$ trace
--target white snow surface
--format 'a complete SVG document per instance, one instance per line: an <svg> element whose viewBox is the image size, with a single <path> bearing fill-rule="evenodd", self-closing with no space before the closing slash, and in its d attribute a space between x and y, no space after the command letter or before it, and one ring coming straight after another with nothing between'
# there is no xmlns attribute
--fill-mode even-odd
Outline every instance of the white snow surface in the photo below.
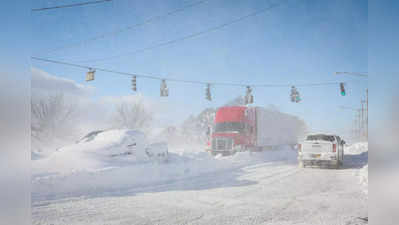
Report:
<svg viewBox="0 0 399 225"><path fill-rule="evenodd" d="M126 138L133 134L126 136L126 130L105 132L98 135L95 142L85 142L63 148L47 158L33 161L32 190L32 200L38 200L101 194L101 193L138 187L161 183L170 182L220 171L228 171L258 162L289 160L296 161L296 152L287 146L277 151L264 152L260 153L242 152L226 157L217 156L213 157L205 152L169 152L168 161L148 160L146 155L130 156L121 158L109 157L110 153L115 154L125 151L122 143L127 143ZM144 148L143 142L136 147ZM137 137L136 132L133 136Z"/></svg>
<svg viewBox="0 0 399 225"><path fill-rule="evenodd" d="M346 147L345 150L345 154L353 155L360 154L366 152L368 152L368 142L359 142L355 143Z"/></svg>
<svg viewBox="0 0 399 225"><path fill-rule="evenodd" d="M73 163L78 169L70 166L63 166L68 161L74 161L83 155L79 153L72 157L73 152L65 155L51 156L58 161L50 163L38 160L33 161L34 173L32 177L32 224L58 224L62 225L105 224L113 225L120 224L213 224L223 225L233 224L271 224L275 225L296 224L323 224L340 225L367 224L363 219L367 217L367 195L364 191L364 184L360 184L358 179L353 179L355 175L361 178L367 171L367 142L347 146L344 167L339 170L308 168L302 169L297 166L297 152L286 146L278 150L253 153L243 152L227 157L213 157L204 152L188 151L190 146L183 149L169 149L169 161L163 162L148 160L120 160L112 161L102 157L107 150L101 146L101 154L86 155L80 160ZM96 152L93 146L87 153ZM60 169L56 169L62 160Z"/></svg>
<svg viewBox="0 0 399 225"><path fill-rule="evenodd" d="M357 165L362 166L359 170L355 171L354 174L359 177L359 181L361 184L365 193L368 193L368 142L358 142L360 143L355 143L345 148L345 154L351 157L352 159L349 163L355 166Z"/></svg>

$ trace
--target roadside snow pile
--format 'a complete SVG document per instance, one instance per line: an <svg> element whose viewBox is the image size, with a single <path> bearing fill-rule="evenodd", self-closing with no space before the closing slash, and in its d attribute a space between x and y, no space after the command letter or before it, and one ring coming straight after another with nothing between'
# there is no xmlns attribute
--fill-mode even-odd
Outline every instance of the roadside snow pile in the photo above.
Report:
<svg viewBox="0 0 399 225"><path fill-rule="evenodd" d="M356 154L360 154L364 152L368 152L368 142L358 142L353 144L348 147L345 148L345 154L356 155Z"/></svg>
<svg viewBox="0 0 399 225"><path fill-rule="evenodd" d="M358 174L360 177L360 181L364 188L363 187L363 191L367 194L368 194L368 165L365 166L360 170Z"/></svg>
<svg viewBox="0 0 399 225"><path fill-rule="evenodd" d="M33 172L32 179L32 201L69 197L93 195L100 195L106 192L123 191L173 182L193 177L238 169L246 165L277 161L287 161L295 163L296 157L296 151L286 148L278 151L260 152L255 153L243 152L227 157L213 157L205 152L169 153L167 161L163 162L156 160L146 160L133 154L126 154L125 144L131 144L133 137L138 138L139 134L132 135L127 131L112 131L97 134L94 140L85 139L73 146L69 146L61 149L48 158L32 161ZM143 143L139 144L138 139L134 139L136 150L144 147ZM109 157L116 154L116 157Z"/></svg>
<svg viewBox="0 0 399 225"><path fill-rule="evenodd" d="M31 138L31 160L36 160L47 157L53 153L56 150L71 143L73 143L73 141L68 138L66 140L62 140L58 138L52 137L44 137L43 140L36 138Z"/></svg>
<svg viewBox="0 0 399 225"><path fill-rule="evenodd" d="M148 159L145 152L146 144L145 135L138 131L121 129L121 130L96 131L90 133L75 144L58 149L52 154L45 158L33 161L32 162L33 174L48 173L56 173L63 174L74 173L78 171L93 171L116 164L120 164L144 161Z"/></svg>
<svg viewBox="0 0 399 225"><path fill-rule="evenodd" d="M345 148L345 158L348 159L345 163L348 163L351 167L358 168L360 168L359 169L355 171L355 176L359 176L360 182L363 187L363 190L367 195L368 191L368 143L366 142L360 142L350 145L349 147Z"/></svg>

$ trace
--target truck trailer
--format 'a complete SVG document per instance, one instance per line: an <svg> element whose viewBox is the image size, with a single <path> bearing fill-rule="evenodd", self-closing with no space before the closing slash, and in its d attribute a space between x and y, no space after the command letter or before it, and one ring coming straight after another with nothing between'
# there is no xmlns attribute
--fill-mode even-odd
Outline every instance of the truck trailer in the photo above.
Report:
<svg viewBox="0 0 399 225"><path fill-rule="evenodd" d="M273 149L282 145L295 145L299 137L304 131L305 127L303 121L294 116L274 110L260 107L234 106L219 107L216 113L212 131L210 134L210 140L208 143L208 150L214 155L219 154L226 155L230 155L240 151L259 151Z"/></svg>

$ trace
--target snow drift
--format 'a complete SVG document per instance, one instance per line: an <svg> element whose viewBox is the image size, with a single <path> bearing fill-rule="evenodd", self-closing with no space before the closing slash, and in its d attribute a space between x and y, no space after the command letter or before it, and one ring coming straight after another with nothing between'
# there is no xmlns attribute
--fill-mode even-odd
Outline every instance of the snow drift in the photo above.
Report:
<svg viewBox="0 0 399 225"><path fill-rule="evenodd" d="M65 174L81 171L93 171L111 166L138 163L147 161L154 157L160 156L162 151L162 157L167 157L167 148L166 144L159 143L156 145L148 145L145 135L139 131L123 129L115 129L104 131L95 131L90 133L84 137L75 144L60 148L49 156L45 158L33 161L33 170L34 174L48 173Z"/></svg>
<svg viewBox="0 0 399 225"><path fill-rule="evenodd" d="M360 143L355 143L345 148L345 155L351 160L346 162L352 166L353 167L361 167L361 168L355 171L354 174L355 176L359 177L359 183L363 186L363 190L367 195L368 191L368 142L358 142Z"/></svg>
<svg viewBox="0 0 399 225"><path fill-rule="evenodd" d="M70 197L96 195L108 192L117 192L140 188L141 187L167 183L198 176L226 171L230 173L246 165L277 161L296 163L296 152L289 147L274 151L254 153L244 152L227 157L213 157L205 152L189 152L185 151L180 153L169 152L167 161L157 160L150 160L146 154L143 142L139 143L138 137L143 137L138 133L126 130L113 130L99 133L92 139L91 134L84 138L75 145L62 148L48 158L33 161L32 196L32 201ZM136 142L136 152L143 152L140 154L125 154L127 147L132 141ZM153 153L157 154L164 148L158 143L149 146L158 149Z"/></svg>

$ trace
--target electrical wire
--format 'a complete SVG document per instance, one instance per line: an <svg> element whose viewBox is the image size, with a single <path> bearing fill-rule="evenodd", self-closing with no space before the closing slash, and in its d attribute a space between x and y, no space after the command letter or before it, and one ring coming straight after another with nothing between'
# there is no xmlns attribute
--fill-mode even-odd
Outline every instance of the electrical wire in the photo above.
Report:
<svg viewBox="0 0 399 225"><path fill-rule="evenodd" d="M72 47L80 46L91 41L94 41L99 40L111 35L116 35L126 31L134 29L144 25L149 24L153 22L158 21L167 17L183 11L190 8L200 5L209 1L210 0L204 0L200 1L194 2L185 6L168 12L162 15L159 15L151 17L146 19L142 22L127 26L126 27L117 29L113 31L107 32L79 41L46 51L47 53L61 50Z"/></svg>
<svg viewBox="0 0 399 225"><path fill-rule="evenodd" d="M31 10L31 11L35 12L40 11L50 10L63 8L74 7L82 6L91 4L95 4L109 2L113 0L96 0L98 1L93 1L78 3L66 5L62 5L50 7L40 8L35 8Z"/></svg>
<svg viewBox="0 0 399 225"><path fill-rule="evenodd" d="M75 62L81 63L94 62L103 61L111 59L118 58L128 55L131 55L146 51L165 46L174 44L178 42L193 38L212 32L222 29L228 26L239 22L246 19L257 15L271 10L272 9L282 5L283 4L281 1L280 3L276 3L271 5L270 6L253 12L237 18L216 26L212 27L209 28L202 31L190 34L179 38L164 42L157 43L150 46L144 48L138 49L134 51L122 54L105 57L94 59L77 61Z"/></svg>
<svg viewBox="0 0 399 225"><path fill-rule="evenodd" d="M125 72L118 71L107 69L96 67L89 66L66 62L43 58L37 57L31 57L31 59L39 61L47 62L51 63L64 65L79 68L91 70L101 71L110 73L122 75L140 78L144 78L158 80L163 80L173 82L185 83L205 85L209 84L213 86L231 86L248 87L246 86L255 87L290 87L294 86L299 87L320 86L335 85L340 84L340 82L325 82L317 83L295 84L247 84L239 83L217 82L201 81L187 80L177 79L164 77L160 76L141 74Z"/></svg>

